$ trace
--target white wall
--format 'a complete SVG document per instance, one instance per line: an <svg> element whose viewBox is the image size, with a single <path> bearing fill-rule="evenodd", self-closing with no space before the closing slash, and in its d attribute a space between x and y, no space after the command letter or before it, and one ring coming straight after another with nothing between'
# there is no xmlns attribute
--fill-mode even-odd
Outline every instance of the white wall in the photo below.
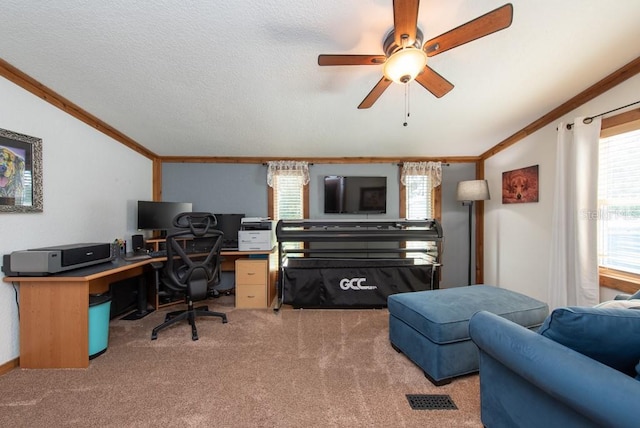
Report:
<svg viewBox="0 0 640 428"><path fill-rule="evenodd" d="M547 288L549 269L549 253L551 234L551 221L555 175L556 127L560 121L573 122L573 118L579 116L593 116L640 100L640 75L637 75L584 105L507 149L488 159L485 163L485 174L494 197L485 203L485 258L484 271L485 282L523 293L544 301L548 301ZM529 166L539 164L539 203L531 203L502 205L500 193L502 172ZM613 296L611 290L601 289L601 300L605 300Z"/></svg>
<svg viewBox="0 0 640 428"><path fill-rule="evenodd" d="M44 212L40 213L0 213L0 254L7 254L15 250L85 242L111 242L116 238L127 238L129 247L131 234L135 233L135 202L139 199L152 199L152 165L150 160L61 111L5 79L0 77L0 128L42 139ZM1 282L0 290L0 365L19 356L19 320L13 284Z"/></svg>

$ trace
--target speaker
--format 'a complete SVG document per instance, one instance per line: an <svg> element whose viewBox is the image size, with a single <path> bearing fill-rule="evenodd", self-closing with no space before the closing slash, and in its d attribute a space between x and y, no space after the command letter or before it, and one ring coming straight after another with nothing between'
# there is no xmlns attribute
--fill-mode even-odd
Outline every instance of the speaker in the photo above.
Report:
<svg viewBox="0 0 640 428"><path fill-rule="evenodd" d="M137 251L143 249L144 245L144 240L143 235L139 234L137 235L132 235L132 245L133 251Z"/></svg>

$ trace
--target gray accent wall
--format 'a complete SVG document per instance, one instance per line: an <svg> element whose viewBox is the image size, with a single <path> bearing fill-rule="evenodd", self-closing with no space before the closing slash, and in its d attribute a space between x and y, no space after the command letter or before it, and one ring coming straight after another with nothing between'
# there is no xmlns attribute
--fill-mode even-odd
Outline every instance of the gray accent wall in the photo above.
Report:
<svg viewBox="0 0 640 428"><path fill-rule="evenodd" d="M468 232L469 211L467 206L462 206L462 203L456 200L457 185L459 181L475 179L475 164L453 164L443 169L442 200L442 222L443 234L445 239L442 260L443 266L441 282L441 288L446 288L467 285L468 279L468 268L469 258L468 241L469 237ZM473 220L472 249L475 249L475 208L473 214ZM472 266L475 266L475 250L472 251Z"/></svg>
<svg viewBox="0 0 640 428"><path fill-rule="evenodd" d="M375 164L314 164L310 166L309 202L310 218L315 219L346 218L354 219L399 218L399 194L400 178L398 165L393 163L377 163ZM248 216L264 217L268 215L267 208L266 166L261 164L191 163L164 163L163 168L163 201L192 202L194 210L218 213L243 213ZM463 206L456 199L457 181L475 179L475 164L452 164L443 168L442 199L442 226L445 239L442 257L443 266L441 288L466 285L468 268L468 208ZM324 200L323 178L327 175L380 176L387 176L387 214L356 215L352 214L323 214Z"/></svg>
<svg viewBox="0 0 640 428"><path fill-rule="evenodd" d="M267 217L267 207L266 166L259 164L189 163L163 163L162 175L162 193L164 201L183 202L193 202L193 211L200 211L216 213L242 213L250 217Z"/></svg>

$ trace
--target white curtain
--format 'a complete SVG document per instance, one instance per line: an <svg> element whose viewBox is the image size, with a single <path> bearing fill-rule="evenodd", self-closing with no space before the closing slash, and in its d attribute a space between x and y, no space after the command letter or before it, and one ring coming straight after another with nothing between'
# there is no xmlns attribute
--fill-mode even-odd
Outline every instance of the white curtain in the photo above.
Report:
<svg viewBox="0 0 640 428"><path fill-rule="evenodd" d="M601 125L601 118L595 118L590 124L584 124L582 116L574 119L574 124L569 130L566 123L558 124L555 192L553 208L548 297L550 309L565 306L593 306L599 302L598 264L597 253L597 198L598 148Z"/></svg>
<svg viewBox="0 0 640 428"><path fill-rule="evenodd" d="M401 175L401 180L402 184L406 185L406 176L410 175L429 176L433 188L434 188L440 185L442 181L442 166L441 162L430 162L404 162L403 165Z"/></svg>
<svg viewBox="0 0 640 428"><path fill-rule="evenodd" d="M273 188L273 177L277 175L284 176L297 176L302 178L303 185L307 185L310 179L309 172L309 164L305 161L268 161L267 182L268 186Z"/></svg>

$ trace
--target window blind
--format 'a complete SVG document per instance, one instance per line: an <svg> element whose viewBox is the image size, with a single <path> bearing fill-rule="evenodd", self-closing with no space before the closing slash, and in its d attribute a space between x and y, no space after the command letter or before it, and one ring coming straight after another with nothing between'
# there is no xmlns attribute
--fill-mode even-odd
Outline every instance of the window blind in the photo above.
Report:
<svg viewBox="0 0 640 428"><path fill-rule="evenodd" d="M431 191L432 189L430 177L425 175L408 175L405 177L406 195L406 215L407 219L419 219L432 218L433 214Z"/></svg>
<svg viewBox="0 0 640 428"><path fill-rule="evenodd" d="M410 220L417 220L429 218L433 218L432 195L432 187L431 178L426 175L405 175L406 213L406 218ZM426 248L433 244L421 241L408 241L405 248ZM407 257L419 257L421 253L408 253Z"/></svg>
<svg viewBox="0 0 640 428"><path fill-rule="evenodd" d="M599 266L640 274L640 129L600 139L599 149L598 196L598 248Z"/></svg>
<svg viewBox="0 0 640 428"><path fill-rule="evenodd" d="M303 189L302 178L297 176L289 176L279 175L275 177L275 183L273 189L275 208L275 221L282 219L303 219Z"/></svg>
<svg viewBox="0 0 640 428"><path fill-rule="evenodd" d="M273 177L274 181L273 190L275 218L274 219L276 222L281 219L303 219L304 198L303 187L303 177L299 176L278 175ZM284 248L289 250L302 248L302 243L288 242L284 244Z"/></svg>

